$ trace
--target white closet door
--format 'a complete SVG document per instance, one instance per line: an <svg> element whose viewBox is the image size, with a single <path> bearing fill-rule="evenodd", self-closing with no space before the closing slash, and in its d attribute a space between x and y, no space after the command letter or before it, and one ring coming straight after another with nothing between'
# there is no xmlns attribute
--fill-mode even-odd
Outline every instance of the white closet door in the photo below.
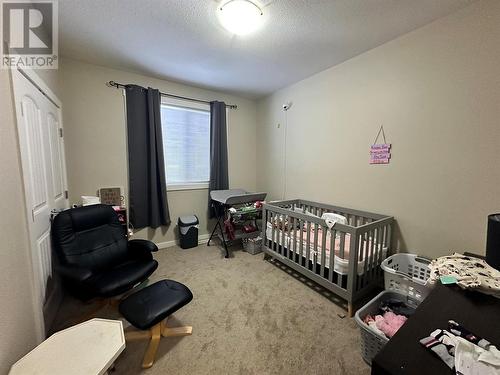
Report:
<svg viewBox="0 0 500 375"><path fill-rule="evenodd" d="M53 108L49 108L49 112L47 114L47 123L50 151L50 169L52 180L52 191L53 207L58 209L67 207L66 187L64 153L64 148L62 134L62 128L60 124L59 117L60 112L53 104Z"/></svg>
<svg viewBox="0 0 500 375"><path fill-rule="evenodd" d="M67 207L65 163L62 139L62 130L60 126L60 110L35 84L19 71L13 69L12 73L18 130L28 221L28 226L31 243L31 250L35 295L35 308L41 312L46 298L47 283L52 275L52 267L50 225L50 214L53 209ZM41 313L39 324L42 334L44 333L43 314Z"/></svg>

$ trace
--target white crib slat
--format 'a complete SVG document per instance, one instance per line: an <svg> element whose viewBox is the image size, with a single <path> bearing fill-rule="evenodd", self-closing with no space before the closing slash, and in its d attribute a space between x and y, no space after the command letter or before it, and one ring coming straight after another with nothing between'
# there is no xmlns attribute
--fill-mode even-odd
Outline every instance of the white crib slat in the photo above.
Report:
<svg viewBox="0 0 500 375"><path fill-rule="evenodd" d="M294 262L297 262L297 251L296 247L297 243L296 244L297 224L296 219L294 216L292 219L292 224L293 236L289 236L291 237L293 242L291 246L293 252L292 253L292 258Z"/></svg>

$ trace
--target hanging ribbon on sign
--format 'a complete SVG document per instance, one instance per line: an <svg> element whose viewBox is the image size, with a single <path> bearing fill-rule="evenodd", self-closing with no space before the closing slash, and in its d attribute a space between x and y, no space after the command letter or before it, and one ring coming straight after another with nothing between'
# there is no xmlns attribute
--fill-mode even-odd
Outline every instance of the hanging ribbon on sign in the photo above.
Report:
<svg viewBox="0 0 500 375"><path fill-rule="evenodd" d="M391 156L391 144L387 144L384 130L383 125L381 125L376 137L370 149L370 164L389 164ZM377 142L381 134L383 138L384 143L379 144Z"/></svg>

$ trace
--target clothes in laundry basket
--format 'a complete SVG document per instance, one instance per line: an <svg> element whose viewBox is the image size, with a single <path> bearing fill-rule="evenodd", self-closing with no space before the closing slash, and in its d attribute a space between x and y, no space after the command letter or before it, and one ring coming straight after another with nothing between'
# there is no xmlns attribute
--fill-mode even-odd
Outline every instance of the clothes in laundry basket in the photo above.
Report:
<svg viewBox="0 0 500 375"><path fill-rule="evenodd" d="M391 311L396 314L399 315L403 315L407 317L408 317L414 314L415 309L407 306L404 302L394 299L389 299L381 302L380 310L385 311L383 312Z"/></svg>
<svg viewBox="0 0 500 375"><path fill-rule="evenodd" d="M414 311L414 309L406 305L404 302L393 299L388 299L380 303L378 314L365 316L363 320L371 330L379 335L384 335L388 338L391 338L406 322L408 317L412 315Z"/></svg>
<svg viewBox="0 0 500 375"><path fill-rule="evenodd" d="M391 338L401 327L406 322L407 318L406 316L394 314L394 313L390 311L383 313L383 315L374 315L376 316L367 315L363 321L368 325L370 329L379 334L385 335L386 337Z"/></svg>

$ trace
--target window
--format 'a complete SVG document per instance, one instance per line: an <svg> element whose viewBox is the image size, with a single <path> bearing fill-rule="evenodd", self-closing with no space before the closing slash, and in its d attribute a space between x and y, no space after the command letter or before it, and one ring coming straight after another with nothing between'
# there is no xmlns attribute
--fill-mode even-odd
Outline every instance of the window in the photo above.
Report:
<svg viewBox="0 0 500 375"><path fill-rule="evenodd" d="M210 151L210 110L208 105L179 100L162 98L161 116L167 187L171 190L204 188L208 188Z"/></svg>

